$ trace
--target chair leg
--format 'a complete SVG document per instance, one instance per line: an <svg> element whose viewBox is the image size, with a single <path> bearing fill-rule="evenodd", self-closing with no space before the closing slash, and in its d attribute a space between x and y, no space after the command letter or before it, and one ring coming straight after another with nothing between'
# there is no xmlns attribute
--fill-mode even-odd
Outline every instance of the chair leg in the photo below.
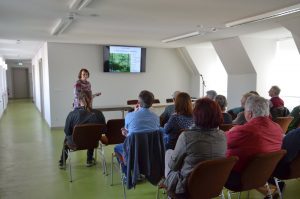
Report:
<svg viewBox="0 0 300 199"><path fill-rule="evenodd" d="M73 180L72 178L72 174L71 161L71 153L70 152L68 153L69 159L69 170L70 178L70 182L74 181Z"/></svg>
<svg viewBox="0 0 300 199"><path fill-rule="evenodd" d="M94 149L94 154L95 164L97 161L97 151L95 147Z"/></svg>
<svg viewBox="0 0 300 199"><path fill-rule="evenodd" d="M227 190L227 195L228 199L231 199L231 195L230 190Z"/></svg>
<svg viewBox="0 0 300 199"><path fill-rule="evenodd" d="M280 199L283 199L283 196L279 187L278 181L279 183L280 180L278 178L274 177L274 182L275 180L276 187L278 191Z"/></svg>
<svg viewBox="0 0 300 199"><path fill-rule="evenodd" d="M272 195L271 189L270 188L268 182L267 182L265 186L266 186L267 190L267 195L271 196L271 199L273 198Z"/></svg>
<svg viewBox="0 0 300 199"><path fill-rule="evenodd" d="M224 193L222 189L220 196L222 198L220 199L225 199Z"/></svg>
<svg viewBox="0 0 300 199"><path fill-rule="evenodd" d="M113 186L113 174L114 160L114 153L112 153L111 158L111 186Z"/></svg>
<svg viewBox="0 0 300 199"><path fill-rule="evenodd" d="M104 147L102 143L100 141L99 148L99 154L101 158L103 171L103 174L108 175L107 172L106 159L105 161Z"/></svg>

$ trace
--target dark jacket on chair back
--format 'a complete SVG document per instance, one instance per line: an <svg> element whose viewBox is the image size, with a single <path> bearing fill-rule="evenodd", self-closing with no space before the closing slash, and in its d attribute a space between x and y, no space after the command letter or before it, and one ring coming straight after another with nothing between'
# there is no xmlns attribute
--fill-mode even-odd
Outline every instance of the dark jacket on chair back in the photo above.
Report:
<svg viewBox="0 0 300 199"><path fill-rule="evenodd" d="M142 133L143 132L134 133L129 136L125 139L124 146L125 157L127 168L127 188L130 189L136 185L139 174L145 175L147 179L152 185L157 185L160 180L164 175L164 160L165 150L163 140L163 135L159 130L154 132Z"/></svg>

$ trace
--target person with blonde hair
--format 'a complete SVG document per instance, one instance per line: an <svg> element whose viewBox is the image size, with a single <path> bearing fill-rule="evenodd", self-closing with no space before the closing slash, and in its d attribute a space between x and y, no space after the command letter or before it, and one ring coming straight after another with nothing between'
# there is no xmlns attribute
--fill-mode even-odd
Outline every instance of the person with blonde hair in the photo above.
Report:
<svg viewBox="0 0 300 199"><path fill-rule="evenodd" d="M74 145L72 138L73 129L76 125L81 124L95 123L96 124L105 124L105 118L101 111L93 109L92 108L92 97L90 92L86 91L81 91L78 96L79 102L79 106L69 113L66 119L64 130L65 136L65 140L63 141L69 145ZM67 153L68 148L67 145L64 145L59 163L59 167L63 170L66 166L65 163L68 156ZM87 151L87 161L86 163L88 167L92 166L96 163L93 157L94 149L90 149L88 150ZM63 153L65 153L65 159L63 159Z"/></svg>
<svg viewBox="0 0 300 199"><path fill-rule="evenodd" d="M234 124L236 124L241 125L246 123L247 121L244 114L244 111L238 113L236 118L231 122ZM255 95L255 94L250 93L246 93L242 96L241 101L241 105L244 109L245 105L245 103L248 98L249 97Z"/></svg>

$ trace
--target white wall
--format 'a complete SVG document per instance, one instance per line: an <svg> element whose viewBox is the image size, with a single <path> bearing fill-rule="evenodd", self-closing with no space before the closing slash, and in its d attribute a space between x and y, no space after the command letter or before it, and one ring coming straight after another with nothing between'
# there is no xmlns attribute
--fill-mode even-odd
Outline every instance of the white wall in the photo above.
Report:
<svg viewBox="0 0 300 199"><path fill-rule="evenodd" d="M6 75L7 65L5 63L3 58L1 56L0 59L0 120L3 114L3 113L7 107L8 98L7 93L7 86L6 82L7 80Z"/></svg>
<svg viewBox="0 0 300 199"><path fill-rule="evenodd" d="M32 65L33 69L32 68L33 74L33 88L34 92L33 100L35 104L39 111L41 111L42 104L40 96L41 96L40 91L41 84L40 83L40 78L39 61L42 60L43 72L43 86L44 110L44 114L42 117L46 120L49 125L51 124L50 100L50 96L49 87L50 87L49 82L48 60L48 48L47 43L45 43L38 52L35 56L32 61Z"/></svg>
<svg viewBox="0 0 300 199"><path fill-rule="evenodd" d="M89 80L92 85L93 92L101 91L102 95L94 99L94 107L100 106L119 105L125 105L128 99L136 99L139 92L144 89L151 90L160 101L164 103L166 98L170 98L174 90L179 90L191 93L190 86L192 82L191 73L185 66L184 62L175 49L147 48L146 60L146 72L138 74L112 73L103 73L102 46L96 45L69 44L55 43L48 43L49 73L49 78L50 108L51 117L48 123L50 127L60 127L64 126L65 119L68 113L72 110L73 94L73 86L77 78L79 70L83 67L87 68L90 72L90 76ZM120 114L114 113L105 113L106 118L115 117L120 117Z"/></svg>
<svg viewBox="0 0 300 199"><path fill-rule="evenodd" d="M214 90L219 94L223 94L221 95L227 96L227 73L224 68L224 67L211 43L204 43L206 44L202 44L190 46L186 47L186 48L190 55L198 71L202 76L201 79L199 76L199 85L201 85L200 90L200 96L206 95L206 91L209 90ZM203 79L204 81L204 87L203 84Z"/></svg>
<svg viewBox="0 0 300 199"><path fill-rule="evenodd" d="M241 37L241 40L254 67L257 73L257 86L256 91L262 96L268 99L269 98L268 94L269 88L270 90L270 85L265 82L269 82L268 81L270 74L271 69L272 71L272 64L274 60L276 51L276 40L268 39L257 38Z"/></svg>

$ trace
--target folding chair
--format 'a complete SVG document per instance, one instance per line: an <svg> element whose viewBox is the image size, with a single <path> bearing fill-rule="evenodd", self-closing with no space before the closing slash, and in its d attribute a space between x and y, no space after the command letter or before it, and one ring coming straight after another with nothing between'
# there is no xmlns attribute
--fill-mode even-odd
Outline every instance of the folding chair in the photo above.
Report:
<svg viewBox="0 0 300 199"><path fill-rule="evenodd" d="M286 168L286 172L283 173L285 174L279 175L275 175L274 177L274 181L275 181L278 192L281 199L283 198L283 196L280 190L278 182L284 180L288 180L293 179L300 178L300 152L295 159L288 165L290 166Z"/></svg>
<svg viewBox="0 0 300 199"><path fill-rule="evenodd" d="M216 197L221 194L223 199L224 197L222 190L232 169L234 165L237 161L239 157L233 156L226 158L221 158L203 161L196 166L195 166L188 179L187 189L188 191L188 195L190 199L207 199Z"/></svg>
<svg viewBox="0 0 300 199"><path fill-rule="evenodd" d="M132 134L125 139L124 144L124 151L125 157L123 160L127 168L126 174L121 174L122 178L122 182L124 193L124 198L126 199L126 194L125 187L126 185L127 189L135 188L138 181L140 175L144 175L147 180L153 185L157 185L164 176L164 160L165 150L163 140L163 135L159 130L154 132L137 132ZM118 153L117 156L121 156Z"/></svg>
<svg viewBox="0 0 300 199"><path fill-rule="evenodd" d="M105 126L104 124L83 124L79 125L76 125L73 130L72 138L74 144L71 145L67 143L63 144L68 146L69 150L66 151L68 155L69 159L69 166L70 182L72 182L73 181L72 174L71 155L73 151L74 152L81 150L94 149L98 147L100 136L101 138L101 130L106 127ZM65 156L65 153L63 153L63 156ZM96 158L96 152L95 154L95 160ZM63 157L63 160L65 160L65 157Z"/></svg>
<svg viewBox="0 0 300 199"><path fill-rule="evenodd" d="M275 168L282 157L286 154L286 150L279 150L279 151L264 153L259 154L255 155L241 174L241 183L239 188L234 188L225 186L228 190L228 198L231 199L231 197L230 190L235 192L239 192L238 198L240 198L242 190L243 191L248 191L248 199L249 197L249 190L259 188L265 185L266 185L269 194L271 194L271 190L270 189L267 181L271 176Z"/></svg>
<svg viewBox="0 0 300 199"><path fill-rule="evenodd" d="M107 175L107 168L105 156L104 147L109 145L113 145L121 143L123 143L125 139L126 138L122 135L121 128L124 127L124 119L110 119L112 120L108 120L106 126L106 131L105 135L101 136L100 141L99 151L102 163L103 169L103 173ZM114 153L112 153L112 158L114 155Z"/></svg>
<svg viewBox="0 0 300 199"><path fill-rule="evenodd" d="M274 119L274 123L275 122L280 125L283 130L284 135L285 134L287 130L289 125L293 119L294 117L289 116L287 117L277 117Z"/></svg>

